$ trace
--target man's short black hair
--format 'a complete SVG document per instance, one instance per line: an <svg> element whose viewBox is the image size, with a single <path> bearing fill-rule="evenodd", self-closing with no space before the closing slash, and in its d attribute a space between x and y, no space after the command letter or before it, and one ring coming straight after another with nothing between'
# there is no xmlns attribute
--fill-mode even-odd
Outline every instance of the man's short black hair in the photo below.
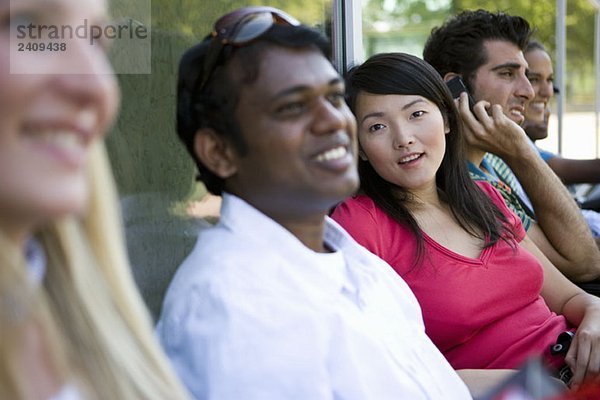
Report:
<svg viewBox="0 0 600 400"><path fill-rule="evenodd" d="M199 128L211 128L218 134L232 141L241 155L245 154L246 146L239 128L243 121L235 121L234 113L243 84L250 84L258 78L260 59L266 47L279 46L290 48L300 48L313 47L330 60L330 42L321 32L303 25L291 26L274 24L271 28L253 42L240 47L226 46L217 66L212 73L206 85L199 94L197 89L198 83L202 78L203 66L212 39L210 35L201 42L185 52L180 60L177 93L177 133L195 162L199 171L198 177L205 185L208 191L216 195L221 195L224 185L224 181L207 168L197 157L194 150L194 139ZM228 74L228 67L235 58L242 74L241 84L235 84Z"/></svg>
<svg viewBox="0 0 600 400"><path fill-rule="evenodd" d="M487 54L484 47L484 42L491 40L502 40L516 45L519 49L524 50L532 33L530 25L524 18L517 16L512 16L502 12L494 13L480 9L475 11L464 11L457 15L448 19L442 26L433 28L424 48L423 58L435 68L442 77L451 72L461 74L469 90L471 81L477 69L487 62Z"/></svg>

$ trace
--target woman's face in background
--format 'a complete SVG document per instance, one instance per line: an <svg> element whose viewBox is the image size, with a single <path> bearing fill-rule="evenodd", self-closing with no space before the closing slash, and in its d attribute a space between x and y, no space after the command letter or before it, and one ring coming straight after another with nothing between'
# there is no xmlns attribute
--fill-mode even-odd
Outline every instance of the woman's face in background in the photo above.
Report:
<svg viewBox="0 0 600 400"><path fill-rule="evenodd" d="M527 75L535 93L534 99L529 102L526 111L526 118L534 122L539 123L544 122L545 114L549 106L548 104L554 94L554 82L552 61L548 53L540 49L534 49L525 53L524 56L528 63L528 68Z"/></svg>
<svg viewBox="0 0 600 400"><path fill-rule="evenodd" d="M102 25L108 16L104 0L0 0L0 226L10 235L21 241L39 224L67 214L82 212L86 206L89 193L87 174L88 160L91 146L101 139L115 118L119 99L118 87L101 41L90 44L89 39L55 40L67 45L64 51L17 51L17 46L11 47L11 41L15 42L18 33L28 32L24 27L33 27L34 36L38 34L37 28L42 25L70 26L74 28L85 23ZM50 43L50 38L38 39L27 36L23 43ZM39 73L39 65L43 65L43 73ZM37 66L38 73L29 73ZM64 73L74 70L78 73Z"/></svg>

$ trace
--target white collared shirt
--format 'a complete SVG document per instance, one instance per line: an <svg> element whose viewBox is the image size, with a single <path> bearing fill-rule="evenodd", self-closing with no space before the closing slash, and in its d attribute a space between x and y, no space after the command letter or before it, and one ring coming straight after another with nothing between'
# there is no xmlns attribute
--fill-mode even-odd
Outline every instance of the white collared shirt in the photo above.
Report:
<svg viewBox="0 0 600 400"><path fill-rule="evenodd" d="M337 399L360 400L413 399L471 399L467 388L426 335L418 303L407 285L387 264L360 246L334 221L326 219L325 243L336 252L328 254L317 253L309 249L287 230L242 200L232 195L224 194L220 222L217 226L201 232L195 248L179 269L167 293L157 331L159 337L178 374L197 399L261 400L290 399L306 400Z"/></svg>

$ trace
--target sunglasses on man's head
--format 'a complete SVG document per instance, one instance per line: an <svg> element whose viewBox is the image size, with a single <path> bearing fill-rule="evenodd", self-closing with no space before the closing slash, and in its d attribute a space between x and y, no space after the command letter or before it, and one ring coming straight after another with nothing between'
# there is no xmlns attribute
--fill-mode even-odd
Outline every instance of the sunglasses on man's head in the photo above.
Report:
<svg viewBox="0 0 600 400"><path fill-rule="evenodd" d="M211 36L211 43L206 55L202 71L202 78L195 91L200 92L204 89L216 67L224 47L228 45L238 47L244 46L263 35L273 24L292 26L300 25L300 22L291 16L278 9L270 7L244 7L236 10L220 18L215 24Z"/></svg>

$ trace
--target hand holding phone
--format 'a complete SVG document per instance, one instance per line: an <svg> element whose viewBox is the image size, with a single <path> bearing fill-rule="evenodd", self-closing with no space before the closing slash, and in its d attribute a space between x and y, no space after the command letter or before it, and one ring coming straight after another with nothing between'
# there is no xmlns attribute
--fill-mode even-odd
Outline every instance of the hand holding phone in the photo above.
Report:
<svg viewBox="0 0 600 400"><path fill-rule="evenodd" d="M475 102L473 98L468 91L465 85L460 76L457 75L446 82L446 83L449 88L453 98L458 99L462 92L466 92L468 96L469 107L472 112Z"/></svg>

